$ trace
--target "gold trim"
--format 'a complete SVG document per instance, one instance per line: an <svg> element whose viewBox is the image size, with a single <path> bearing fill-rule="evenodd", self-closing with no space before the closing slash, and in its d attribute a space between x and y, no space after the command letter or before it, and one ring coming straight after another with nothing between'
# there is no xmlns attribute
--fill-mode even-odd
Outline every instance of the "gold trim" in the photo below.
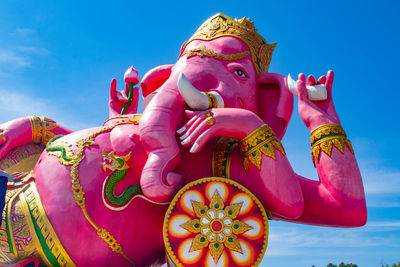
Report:
<svg viewBox="0 0 400 267"><path fill-rule="evenodd" d="M212 40L219 37L228 36L236 37L246 43L250 50L253 63L257 72L258 73L267 72L269 67L272 56L276 43L268 44L265 40L257 31L254 27L254 23L247 18L237 19L233 19L223 14L219 13L210 18L200 26L198 30L194 34L182 47L180 58L188 43L193 40Z"/></svg>
<svg viewBox="0 0 400 267"><path fill-rule="evenodd" d="M214 52L212 49L208 49L204 46L200 46L200 47L190 50L185 53L188 59L189 58L195 56L203 57L204 56L208 57L212 57L226 61L231 61L236 60L247 57L250 53L249 51L244 51L239 53L231 54L223 54Z"/></svg>
<svg viewBox="0 0 400 267"><path fill-rule="evenodd" d="M132 122L136 121L135 122L139 123L139 122L141 118L142 114L136 114L132 115L121 115L115 116L106 120L103 124L103 126L110 121L114 120L115 119L128 119L132 121Z"/></svg>
<svg viewBox="0 0 400 267"><path fill-rule="evenodd" d="M19 196L21 201L21 206L24 212L26 221L30 230L32 238L32 241L35 247L38 251L38 253L41 257L39 258L44 261L47 266L51 266L51 264L45 255L45 254L41 245L38 239L37 233L36 233L28 207L26 203L28 203L27 202L24 195L24 190L25 190L31 185L29 184L20 190Z"/></svg>
<svg viewBox="0 0 400 267"><path fill-rule="evenodd" d="M15 256L16 258L16 253L15 246L13 247L14 242L10 242L11 238L9 238L10 230L8 226L10 225L8 221L9 214L7 213L8 211L8 204L13 197L18 193L19 189L19 188L11 190L7 190L7 192L5 198L5 207L2 213L2 222L0 230L0 235L1 237L0 242L1 246L0 253L0 258L1 256L0 262L5 264L9 262L14 262ZM10 246L11 243L11 248ZM9 251L4 251L7 250Z"/></svg>
<svg viewBox="0 0 400 267"><path fill-rule="evenodd" d="M207 96L210 104L209 105L209 109L214 108L218 108L218 101L215 96L214 94L207 92L203 93Z"/></svg>
<svg viewBox="0 0 400 267"><path fill-rule="evenodd" d="M317 161L317 163L319 163L320 155L321 150L331 158L332 148L335 147L343 154L344 152L344 147L347 146L349 150L354 155L354 151L352 147L351 143L346 137L340 136L330 136L332 137L327 137L320 140L315 143L312 147L311 153L313 162L315 167Z"/></svg>
<svg viewBox="0 0 400 267"><path fill-rule="evenodd" d="M315 167L317 162L319 164L320 154L321 150L330 157L332 152L333 147L336 147L343 155L344 151L344 147L347 146L351 153L354 154L354 152L351 143L347 138L347 136L341 125L337 124L326 124L318 127L311 132L311 138L310 142L312 147L311 154L314 165Z"/></svg>
<svg viewBox="0 0 400 267"><path fill-rule="evenodd" d="M213 177L221 177L230 179L230 166L231 156L232 152L238 144L238 141L235 139L227 137L223 137L218 140L213 151L212 164Z"/></svg>
<svg viewBox="0 0 400 267"><path fill-rule="evenodd" d="M208 207L203 202L191 201L193 208L197 217L196 219L191 219L179 226L194 234L197 234L193 241L189 252L190 252L202 249L207 246L209 246L209 251L213 258L215 263L217 263L225 247L230 250L242 253L242 249L236 235L244 233L253 228L242 221L234 220L239 214L242 203L226 206L218 191L216 189ZM213 218L207 215L208 211L214 212L216 214L223 214L223 217ZM221 226L221 229L215 230L211 225L217 221ZM196 211L196 206L202 206L202 209L206 211L204 215ZM200 223L203 218L208 219L208 223ZM225 219L231 222L229 225L224 223ZM209 229L208 233L204 233L203 229ZM216 236L220 234L223 238L221 239ZM229 229L229 233L224 231ZM210 237L214 234L214 238Z"/></svg>
<svg viewBox="0 0 400 267"><path fill-rule="evenodd" d="M316 141L317 141L323 137L325 136L334 135L341 135L346 137L346 133L345 132L340 124L327 124L320 126L315 129L311 132L310 142L312 146Z"/></svg>
<svg viewBox="0 0 400 267"><path fill-rule="evenodd" d="M12 224L11 213L12 204L14 201L18 196L20 192L21 191L17 191L9 200L7 204L7 211L6 209L7 214L6 219L7 217L7 225L9 229L7 229L8 233L10 238L9 238L8 242L11 243L12 249L12 254L16 257L18 256L17 249L14 240L13 229L11 228L10 230L9 226L10 228Z"/></svg>
<svg viewBox="0 0 400 267"><path fill-rule="evenodd" d="M243 166L247 174L249 170L249 162L253 163L258 169L261 169L262 155L264 155L276 160L275 149L279 151L282 155L286 156L284 149L279 139L275 137L273 130L267 125L262 125L247 136L239 142L239 147L243 161Z"/></svg>
<svg viewBox="0 0 400 267"><path fill-rule="evenodd" d="M168 220L174 207L179 199L186 190L193 186L197 185L201 183L210 182L220 182L230 184L237 187L241 190L248 194L253 201L255 201L261 212L264 220L265 229L264 238L264 243L259 255L256 261L252 266L258 266L261 261L262 260L266 250L268 242L268 228L269 230L268 221L268 217L266 212L260 201L257 198L257 197L246 188L240 184L234 181L223 178L217 177L206 177L192 182L187 184L176 194L171 203L165 215L163 225L163 237L166 250L168 258L178 267L184 267L177 259L173 252L169 242L168 235Z"/></svg>
<svg viewBox="0 0 400 267"><path fill-rule="evenodd" d="M54 137L55 137L55 133L52 132L52 130L58 127L58 126L55 121L52 120L44 117L32 116L30 116L30 119L32 131L32 142L40 144L46 145L48 141Z"/></svg>
<svg viewBox="0 0 400 267"><path fill-rule="evenodd" d="M47 216L38 193L34 182L30 182L22 187L15 190L15 194L7 200L7 207L4 213L7 213L7 231L11 238L6 240L12 247L14 253L8 252L7 257L3 257L6 261L1 264L13 264L32 256L44 262L45 266L53 266L52 261L55 260L62 266L75 266L75 265L63 247ZM21 236L21 232L24 235L28 234L32 240L25 243L20 238L28 239L28 236ZM12 210L14 210L14 217L17 220L12 220ZM42 237L46 247L39 241ZM16 242L19 242L19 251L16 246ZM7 254L2 251L1 256ZM54 257L52 260L47 257ZM20 236L15 236L16 232ZM36 229L40 230L39 234ZM4 231L2 225L2 233ZM47 253L43 250L46 249ZM11 193L12 191L7 192Z"/></svg>

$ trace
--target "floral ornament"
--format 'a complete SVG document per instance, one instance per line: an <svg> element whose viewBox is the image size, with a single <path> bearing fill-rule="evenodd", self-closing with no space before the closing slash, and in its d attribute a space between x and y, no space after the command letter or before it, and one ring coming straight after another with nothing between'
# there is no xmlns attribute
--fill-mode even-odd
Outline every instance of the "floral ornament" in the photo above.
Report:
<svg viewBox="0 0 400 267"><path fill-rule="evenodd" d="M267 214L263 206L253 193L238 183L229 179L217 177L205 177L189 183L177 192L168 209L164 218L163 235L168 261L179 267L206 267L217 266L221 267L258 266L262 259L267 247L268 239L268 219Z"/></svg>
<svg viewBox="0 0 400 267"><path fill-rule="evenodd" d="M197 234L193 241L192 245L189 252L199 250L208 246L211 254L215 262L217 263L225 247L231 250L243 253L237 236L253 228L242 221L235 220L243 203L239 203L228 206L224 208L224 202L216 189L208 208L203 202L192 201L193 210L198 219L189 220L189 221L181 225L181 227L193 233Z"/></svg>

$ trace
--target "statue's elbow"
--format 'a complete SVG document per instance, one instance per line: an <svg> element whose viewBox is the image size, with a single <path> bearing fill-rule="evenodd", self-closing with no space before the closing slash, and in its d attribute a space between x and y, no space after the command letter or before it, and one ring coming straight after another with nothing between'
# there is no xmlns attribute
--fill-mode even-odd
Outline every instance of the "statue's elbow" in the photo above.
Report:
<svg viewBox="0 0 400 267"><path fill-rule="evenodd" d="M349 227L360 227L365 225L367 221L367 209L365 201L359 205L355 206L349 210L350 212L350 214L348 216L349 219L346 226Z"/></svg>
<svg viewBox="0 0 400 267"><path fill-rule="evenodd" d="M367 222L367 209L365 201L364 204L357 210L359 210L358 217L357 222L356 220L357 225L355 225L355 227L359 227L364 226Z"/></svg>

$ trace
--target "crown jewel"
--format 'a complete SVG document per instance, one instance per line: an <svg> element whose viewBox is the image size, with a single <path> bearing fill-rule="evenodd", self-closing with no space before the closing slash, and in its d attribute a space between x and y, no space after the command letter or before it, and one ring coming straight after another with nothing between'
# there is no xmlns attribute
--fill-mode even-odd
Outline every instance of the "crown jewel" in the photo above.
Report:
<svg viewBox="0 0 400 267"><path fill-rule="evenodd" d="M199 28L189 40L182 48L181 55L188 43L193 40L210 40L224 36L232 36L241 40L247 44L250 50L253 63L258 73L264 72L268 71L269 66L276 43L268 44L260 34L258 34L254 26L254 22L244 16L242 19L233 19L223 14L219 13L210 18L199 27Z"/></svg>

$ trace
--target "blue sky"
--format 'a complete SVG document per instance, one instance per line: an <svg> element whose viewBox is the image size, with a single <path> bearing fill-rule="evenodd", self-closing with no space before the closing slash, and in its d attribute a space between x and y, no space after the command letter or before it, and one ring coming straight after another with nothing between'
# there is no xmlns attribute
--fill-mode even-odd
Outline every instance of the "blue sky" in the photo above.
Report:
<svg viewBox="0 0 400 267"><path fill-rule="evenodd" d="M400 23L398 19L399 1L305 1L294 3L290 1L198 1L177 3L162 1L99 1L95 2L73 1L6 1L0 1L0 122L22 116L35 114L47 116L75 130L100 125L108 116L107 104L111 77L117 78L119 90L123 88L123 72L133 64L142 76L150 69L158 65L175 63L181 44L188 39L201 23L215 13L221 12L233 17L250 17L266 40L278 44L271 62L270 72L296 75L300 72L320 76L330 69L335 71L333 94L337 110L344 128L353 144L363 177L366 191L369 217L366 227L351 229L323 228L271 221L269 246L262 266L324 266L328 263L352 262L362 266L379 266L400 261L400 209L399 114L400 87L398 80L400 56ZM292 120L283 142L293 168L302 175L316 179L317 175L310 158L309 133L298 116L296 106Z"/></svg>

